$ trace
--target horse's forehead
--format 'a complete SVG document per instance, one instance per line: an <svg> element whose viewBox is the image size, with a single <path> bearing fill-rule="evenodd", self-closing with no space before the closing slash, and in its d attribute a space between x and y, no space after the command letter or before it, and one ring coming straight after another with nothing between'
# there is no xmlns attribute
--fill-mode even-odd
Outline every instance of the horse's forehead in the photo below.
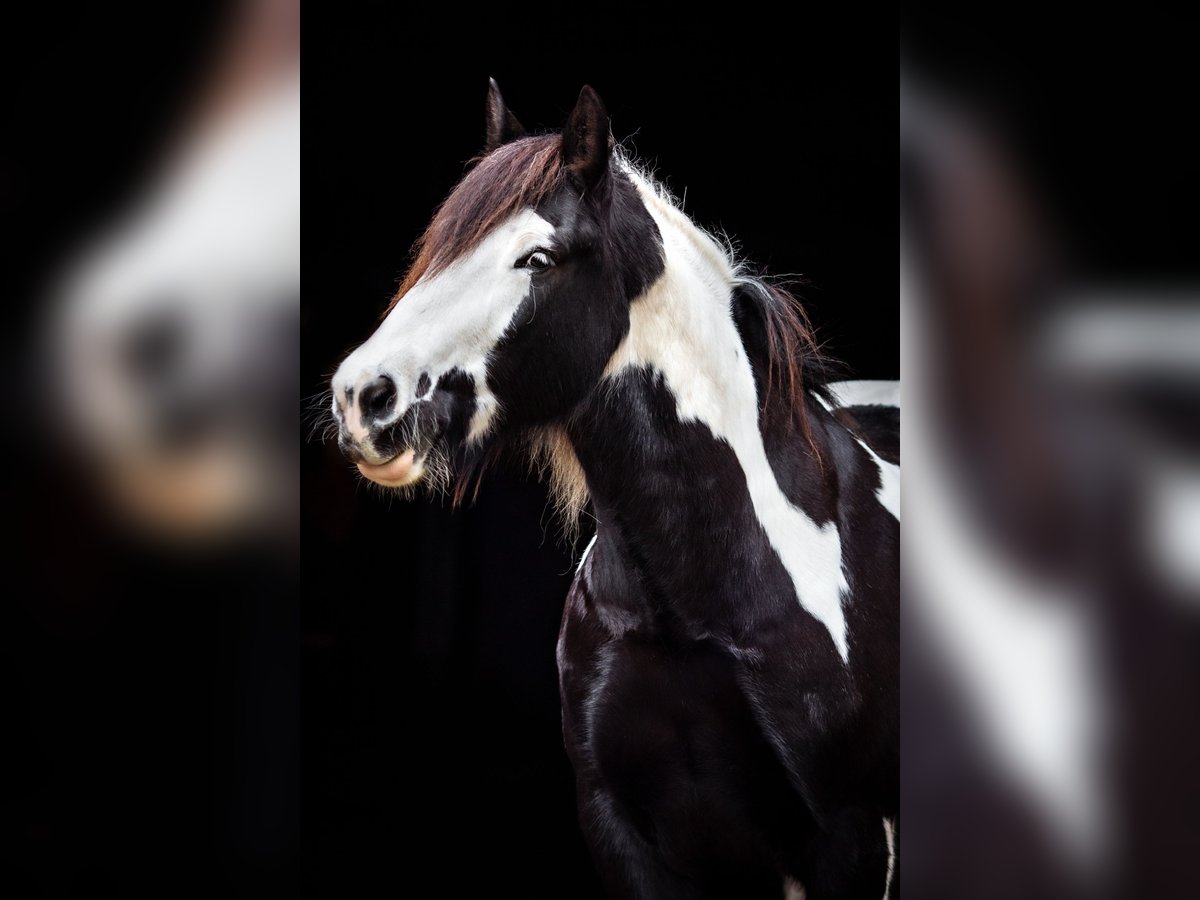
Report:
<svg viewBox="0 0 1200 900"><path fill-rule="evenodd" d="M516 264L517 255L552 242L558 229L551 220L533 208L525 208L515 212L493 229L474 246L461 252L445 266L423 275L414 285L408 294L418 296L450 290L458 291L487 287L489 273L499 274Z"/></svg>
<svg viewBox="0 0 1200 900"><path fill-rule="evenodd" d="M451 274L455 269L472 268L478 265L491 265L497 256L505 254L516 248L530 247L553 238L557 230L555 222L541 211L526 207L513 213L492 229L475 245L466 249L447 265L443 273L439 273L435 278L443 274Z"/></svg>

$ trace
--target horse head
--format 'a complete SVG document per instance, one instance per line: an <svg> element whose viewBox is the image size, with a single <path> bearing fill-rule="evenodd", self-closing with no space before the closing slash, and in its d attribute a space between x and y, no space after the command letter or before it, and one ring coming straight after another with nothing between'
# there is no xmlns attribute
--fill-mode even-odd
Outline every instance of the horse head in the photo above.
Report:
<svg viewBox="0 0 1200 900"><path fill-rule="evenodd" d="M390 488L416 485L430 472L442 472L463 451L476 450L499 438L562 421L600 380L606 364L628 330L630 303L663 271L661 239L634 186L615 160L607 113L597 93L585 86L561 133L527 135L492 82L487 103L487 141L484 154L445 200L417 244L414 262L376 332L344 360L333 379L333 409L342 450L368 479Z"/></svg>

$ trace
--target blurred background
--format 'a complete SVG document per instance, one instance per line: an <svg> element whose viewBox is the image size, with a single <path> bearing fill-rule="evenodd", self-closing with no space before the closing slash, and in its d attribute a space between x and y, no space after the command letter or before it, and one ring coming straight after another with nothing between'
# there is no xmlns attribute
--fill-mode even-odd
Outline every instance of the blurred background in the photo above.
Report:
<svg viewBox="0 0 1200 900"><path fill-rule="evenodd" d="M1180 20L1148 10L1134 18L1097 14L1051 17L1040 7L1010 4L993 10L906 6L902 14L900 88L901 286L904 423L903 813L899 827L903 890L919 897L1179 897L1195 895L1191 862L1200 846L1194 821L1200 729L1194 713L1200 661L1200 431L1200 305L1200 258L1196 254L1200 139L1191 124L1195 78L1189 37Z"/></svg>
<svg viewBox="0 0 1200 900"><path fill-rule="evenodd" d="M306 206L303 379L306 395L318 395L344 355L372 333L406 266L410 246L482 145L487 78L495 77L510 108L528 128L560 128L585 83L595 87L608 106L615 136L656 169L702 226L726 229L749 259L773 273L803 276L799 294L831 351L855 377L895 378L899 366L895 288L895 40L891 29L849 10L799 14L800 28L773 29L751 20L623 19L608 10L578 25L546 9L484 14L373 4L369 12L324 10L309 17L305 96ZM587 530L575 548L564 545L541 486L518 470L493 471L472 506L455 511L439 501L400 502L365 485L332 443L304 445L302 528L304 537L303 828L305 883L329 897L350 882L428 878L449 896L510 889L525 897L596 897L597 886L576 820L573 774L563 751L554 653L562 606Z"/></svg>
<svg viewBox="0 0 1200 900"><path fill-rule="evenodd" d="M296 889L299 844L298 391L299 235L299 4L293 0L248 0L186 7L28 8L2 34L3 140L0 144L0 227L4 249L4 370L10 389L3 445L6 526L3 703L10 766L3 807L4 882L9 895L27 897L205 897Z"/></svg>

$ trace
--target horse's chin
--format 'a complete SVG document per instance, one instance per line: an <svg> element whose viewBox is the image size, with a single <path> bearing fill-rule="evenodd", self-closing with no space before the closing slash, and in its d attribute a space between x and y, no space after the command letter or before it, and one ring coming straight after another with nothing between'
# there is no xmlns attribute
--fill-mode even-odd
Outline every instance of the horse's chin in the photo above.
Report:
<svg viewBox="0 0 1200 900"><path fill-rule="evenodd" d="M374 464L361 460L356 464L361 474L369 480L384 487L397 488L409 487L418 483L425 472L426 454L417 455L415 451L410 449L380 464Z"/></svg>

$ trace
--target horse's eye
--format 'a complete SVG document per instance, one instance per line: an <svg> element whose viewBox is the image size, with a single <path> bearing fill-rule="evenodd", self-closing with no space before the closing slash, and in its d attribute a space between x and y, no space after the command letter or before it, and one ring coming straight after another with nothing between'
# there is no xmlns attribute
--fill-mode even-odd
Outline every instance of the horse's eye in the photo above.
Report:
<svg viewBox="0 0 1200 900"><path fill-rule="evenodd" d="M554 263L552 258L546 251L540 250L536 250L519 260L517 266L535 271L542 271L552 267Z"/></svg>

